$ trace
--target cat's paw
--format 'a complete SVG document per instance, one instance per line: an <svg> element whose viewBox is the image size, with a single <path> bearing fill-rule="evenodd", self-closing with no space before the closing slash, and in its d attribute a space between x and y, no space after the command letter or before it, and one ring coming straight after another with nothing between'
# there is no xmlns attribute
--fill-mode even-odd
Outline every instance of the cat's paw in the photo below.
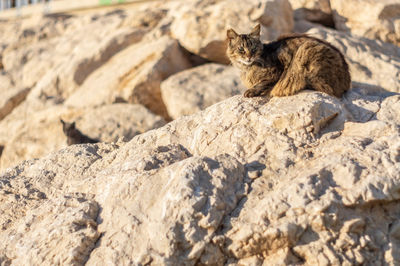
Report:
<svg viewBox="0 0 400 266"><path fill-rule="evenodd" d="M244 92L244 97L248 98L260 96L262 91L261 91L258 89L249 89Z"/></svg>

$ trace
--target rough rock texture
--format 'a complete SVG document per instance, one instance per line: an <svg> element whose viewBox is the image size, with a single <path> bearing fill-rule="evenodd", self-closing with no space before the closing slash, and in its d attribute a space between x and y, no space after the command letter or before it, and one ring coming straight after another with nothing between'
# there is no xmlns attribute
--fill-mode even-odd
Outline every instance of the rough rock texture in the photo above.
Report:
<svg viewBox="0 0 400 266"><path fill-rule="evenodd" d="M161 8L159 3L142 3L140 7L111 10L107 9L100 9L84 11L77 14L54 14L45 17L35 16L1 23L0 42L1 61L0 88L3 97L0 101L0 142L1 168L17 163L24 159L37 158L67 145L59 126L59 118L65 115L72 120L94 108L118 102L139 102L168 118L160 93L160 82L173 73L191 66L189 54L180 47L177 41L168 37L170 20L166 8ZM120 137L130 138L136 134L152 128L153 115L143 109L142 115L136 116L138 120L131 125L125 124L118 130L111 128L104 130L100 137L106 141ZM108 124L103 120L96 124L97 119L93 119L85 127L92 129L104 128ZM148 113L148 122L141 122ZM113 135L106 136L107 132Z"/></svg>
<svg viewBox="0 0 400 266"><path fill-rule="evenodd" d="M306 20L312 22L321 24L327 26L333 27L334 25L333 17L331 8L330 4L330 0L289 0L290 3L294 11L294 16L295 20Z"/></svg>
<svg viewBox="0 0 400 266"><path fill-rule="evenodd" d="M248 32L259 22L262 26L262 38L265 40L272 40L283 34L291 32L293 25L293 21L292 10L287 0L247 0L239 1L217 0L218 1L210 0L205 1L200 0L196 1L191 1L187 4L183 5L179 2L174 9L174 20L171 26L171 31L174 37L178 39L181 45L190 51L212 61L223 63L229 62L225 55L226 45L225 47L226 30L231 27L242 33Z"/></svg>
<svg viewBox="0 0 400 266"><path fill-rule="evenodd" d="M243 93L245 89L240 79L238 71L234 67L217 64L207 64L181 72L170 77L161 84L161 88L162 98L171 117L175 119L183 115L188 115L204 109L209 106L232 96Z"/></svg>
<svg viewBox="0 0 400 266"><path fill-rule="evenodd" d="M352 71L353 87L340 99L313 91L304 91L291 97L273 98L244 98L239 95L223 100L240 90L241 84L231 67L209 64L180 73L191 66L204 63L199 57L223 61L221 47L228 26L244 32L258 22L262 23L264 37L271 38L292 29L292 13L287 0L203 0L150 3L138 9L130 5L119 5L120 9L82 10L76 13L26 18L0 23L0 88L4 96L0 104L0 167L11 167L0 174L0 265L360 265L400 265L400 122L399 47L318 27L308 33L330 41L345 54ZM78 129L91 137L112 142L125 135L131 141L67 146L59 118L76 122ZM155 113L176 117L208 107L207 109L168 123ZM397 14L397 6L386 0L384 15ZM305 20L298 28L316 27ZM306 8L317 0L299 3Z"/></svg>
<svg viewBox="0 0 400 266"><path fill-rule="evenodd" d="M116 104L106 105L83 112L83 114L74 119L77 128L83 133L91 138L99 140L103 142L117 142L119 138L123 137L125 141L128 141L137 135L152 129L162 127L166 122L162 117L155 115L139 104L127 104L122 103Z"/></svg>
<svg viewBox="0 0 400 266"><path fill-rule="evenodd" d="M0 101L0 120L7 116L11 111L23 101L24 101L26 97L29 92L29 88L24 88L16 87L13 81L10 76L6 72L2 71L0 74L0 91L2 94Z"/></svg>
<svg viewBox="0 0 400 266"><path fill-rule="evenodd" d="M353 36L332 30L320 28L314 28L306 32L311 35L326 40L338 48L344 53L349 64L353 82L363 83L363 86L376 86L389 91L400 92L400 48L396 46L378 41Z"/></svg>
<svg viewBox="0 0 400 266"><path fill-rule="evenodd" d="M120 139L127 141L137 135L152 129L160 127L166 123L163 118L152 113L141 105L121 103L119 104L106 105L96 108L85 108L77 109L73 108L55 107L36 112L34 116L30 116L22 123L12 123L6 119L0 122L1 126L11 129L14 134L6 134L0 137L0 143L4 148L0 160L0 167L4 169L13 165L24 159L38 158L45 155L53 150L58 150L67 146L67 138L63 132L60 119L71 122L75 121L77 129L81 131L85 135L103 142L116 142Z"/></svg>
<svg viewBox="0 0 400 266"><path fill-rule="evenodd" d="M159 129L140 134L123 146L97 144L72 146L39 160L29 161L7 171L0 178L9 191L0 195L0 209L5 213L11 208L6 199L28 187L31 191L40 190L39 199L28 200L26 204L15 201L10 206L25 205L34 200L58 206L70 195L81 199L57 212L43 211L43 206L31 204L30 212L45 216L41 221L28 222L31 216L11 216L0 237L5 253L1 256L12 262L35 262L20 249L16 249L13 241L6 241L19 233L19 223L30 233L16 237L23 247L28 247L36 239L41 243L54 240L42 240L46 232L63 247L55 256L68 262L72 260L68 254L74 244L80 254L71 263L82 264L89 256L88 265L107 264L193 265L306 264L399 264L399 227L400 147L399 114L400 96L358 88L347 92L342 100L316 92L306 91L291 97L267 99L261 98L249 99L237 96L216 104L201 112L180 118ZM36 258L44 258L43 264L55 263L53 257L48 258L41 255L49 251L44 243ZM59 220L66 212L80 214L83 222L75 222L76 214ZM58 234L51 234L52 228L60 222ZM64 230L73 231L72 235L64 236ZM73 242L78 235L85 241ZM42 234L37 231L39 226L46 229ZM103 210L98 214L95 205ZM92 250L96 238L98 245Z"/></svg>
<svg viewBox="0 0 400 266"><path fill-rule="evenodd" d="M369 0L365 1L353 0L330 0L334 16L335 25L337 29L373 39L377 39L395 44L400 46L400 4L398 0Z"/></svg>
<svg viewBox="0 0 400 266"><path fill-rule="evenodd" d="M161 99L160 84L164 79L177 72L190 67L190 62L185 57L176 40L165 36L159 39L151 41L147 40L142 43L131 46L117 55L107 64L103 66L90 76L85 82L65 103L69 106L93 106L124 100L133 103L141 103L155 113L164 117L168 117L165 107ZM92 97L95 93L96 97Z"/></svg>
<svg viewBox="0 0 400 266"><path fill-rule="evenodd" d="M53 107L40 112L36 112L34 116L30 116L28 120L22 123L7 123L6 119L0 123L14 134L6 133L0 137L0 142L4 149L0 158L0 167L3 169L14 165L22 160L34 158L38 158L46 154L50 151L58 150L67 145L67 140L62 130L62 126L59 119L64 114L69 112L65 108Z"/></svg>

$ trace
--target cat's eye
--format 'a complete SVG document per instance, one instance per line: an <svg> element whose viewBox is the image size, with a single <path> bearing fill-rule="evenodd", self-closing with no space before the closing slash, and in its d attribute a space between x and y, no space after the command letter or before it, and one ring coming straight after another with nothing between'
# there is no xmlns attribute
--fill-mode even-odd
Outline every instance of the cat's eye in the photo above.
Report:
<svg viewBox="0 0 400 266"><path fill-rule="evenodd" d="M239 53L244 53L244 48L243 47L239 47L238 49Z"/></svg>
<svg viewBox="0 0 400 266"><path fill-rule="evenodd" d="M251 52L254 53L257 51L257 48L255 47L251 49Z"/></svg>

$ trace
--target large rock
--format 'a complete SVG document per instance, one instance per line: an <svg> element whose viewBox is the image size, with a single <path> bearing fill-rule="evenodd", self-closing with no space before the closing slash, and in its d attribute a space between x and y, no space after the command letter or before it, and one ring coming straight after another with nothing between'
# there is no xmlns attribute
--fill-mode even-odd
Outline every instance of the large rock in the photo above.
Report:
<svg viewBox="0 0 400 266"><path fill-rule="evenodd" d="M175 119L183 115L188 115L204 109L209 106L230 97L244 92L244 87L241 82L239 75L236 70L231 66L227 66L211 63L177 73L166 80L161 85L161 89L162 97L171 118Z"/></svg>
<svg viewBox="0 0 400 266"><path fill-rule="evenodd" d="M161 97L160 86L161 82L176 72L189 68L191 65L184 53L179 46L178 42L167 36L154 40L146 40L128 48L114 56L108 63L104 65L87 78L80 88L67 99L66 105L75 107L96 106L122 100L134 103L138 103L142 104L155 113L164 117L168 118L168 114L162 101Z"/></svg>
<svg viewBox="0 0 400 266"><path fill-rule="evenodd" d="M90 137L90 138L99 140L102 142L117 142L120 138L124 138L124 141L128 141L137 135L152 129L158 128L166 124L165 120L163 118L152 113L144 107L138 104L131 104L122 103L118 104L105 105L97 108L89 109L83 112L83 114L74 119L77 128L84 134Z"/></svg>
<svg viewBox="0 0 400 266"><path fill-rule="evenodd" d="M374 85L389 91L400 92L400 48L391 44L387 44L382 42L353 36L332 30L321 28L314 28L306 32L309 34L325 40L331 43L344 53L349 64L353 82L363 83L363 86L368 85L366 86Z"/></svg>
<svg viewBox="0 0 400 266"><path fill-rule="evenodd" d="M7 123L7 120L2 121L2 124L5 129L12 130L13 134L9 134L1 137L1 145L5 147L0 158L0 168L3 169L13 166L23 160L41 157L50 152L58 150L67 145L66 138L62 130L62 126L60 122L60 117L68 111L61 107L54 107L43 111L37 112L33 115L28 115L26 120Z"/></svg>
<svg viewBox="0 0 400 266"><path fill-rule="evenodd" d="M29 159L38 158L67 146L67 138L63 132L60 119L70 122L75 122L77 129L85 135L91 138L104 142L116 142L120 139L127 141L137 135L145 132L149 130L163 126L166 122L163 118L152 113L144 107L140 105L122 103L118 104L106 105L95 108L80 108L50 107L34 114L30 114L16 121L6 119L0 122L0 126L7 128L13 132L13 134L0 135L0 145L4 147L0 160L0 168L3 169L14 165L23 160Z"/></svg>
<svg viewBox="0 0 400 266"><path fill-rule="evenodd" d="M210 60L221 63L228 63L229 61L225 55L226 45L225 47L226 32L228 28L232 27L239 32L243 33L248 32L259 22L262 26L262 38L265 40L273 40L282 34L291 32L293 25L292 8L287 0L258 0L228 1L224 0L214 1L209 0L205 1L190 1L184 4L178 3L174 10L174 21L171 26L171 30L174 37L178 39L181 45L191 52Z"/></svg>
<svg viewBox="0 0 400 266"><path fill-rule="evenodd" d="M192 265L199 263L205 265L302 264L400 264L399 228L398 224L400 175L400 139L398 119L400 95L391 96L361 88L348 91L342 100L316 92L306 91L294 96L268 99L237 96L216 104L199 113L182 117L161 128L137 136L123 146L99 144L75 145L49 155L39 160L27 161L0 176L0 185L6 188L6 193L0 194L0 210L8 215L0 237L2 261L34 264L37 258L42 258L42 264L54 264L54 256L47 257L51 243L59 243L60 248L55 256L64 259L67 264L117 264ZM29 215L11 214L8 209L28 209ZM9 201L21 193L28 195L25 201ZM66 206L51 212L46 209L61 205ZM71 259L70 250L76 250L79 255ZM61 203L69 196L74 204Z"/></svg>
<svg viewBox="0 0 400 266"><path fill-rule="evenodd" d="M373 39L377 39L395 44L400 46L400 4L398 0L370 0L366 1L352 0L330 0L334 16L335 25L337 29Z"/></svg>
<svg viewBox="0 0 400 266"><path fill-rule="evenodd" d="M334 25L333 17L332 12L330 5L330 0L289 0L290 3L294 11L294 19L298 21L299 20L306 20L312 22L321 24L327 26L333 27Z"/></svg>
<svg viewBox="0 0 400 266"><path fill-rule="evenodd" d="M3 71L1 71L0 76L0 91L2 95L0 102L0 120L7 116L16 107L23 101L24 101L26 97L30 90L29 88L23 88L15 86L14 82L11 78L10 75Z"/></svg>

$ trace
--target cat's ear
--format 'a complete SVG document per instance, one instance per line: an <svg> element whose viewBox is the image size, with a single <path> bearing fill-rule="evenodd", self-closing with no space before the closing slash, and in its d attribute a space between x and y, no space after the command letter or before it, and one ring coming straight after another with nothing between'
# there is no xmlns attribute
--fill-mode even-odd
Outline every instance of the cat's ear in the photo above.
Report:
<svg viewBox="0 0 400 266"><path fill-rule="evenodd" d="M230 40L234 39L239 35L232 29L228 29L227 32L227 36L228 40Z"/></svg>
<svg viewBox="0 0 400 266"><path fill-rule="evenodd" d="M253 29L251 33L250 34L251 37L258 38L260 37L260 24L257 24Z"/></svg>

